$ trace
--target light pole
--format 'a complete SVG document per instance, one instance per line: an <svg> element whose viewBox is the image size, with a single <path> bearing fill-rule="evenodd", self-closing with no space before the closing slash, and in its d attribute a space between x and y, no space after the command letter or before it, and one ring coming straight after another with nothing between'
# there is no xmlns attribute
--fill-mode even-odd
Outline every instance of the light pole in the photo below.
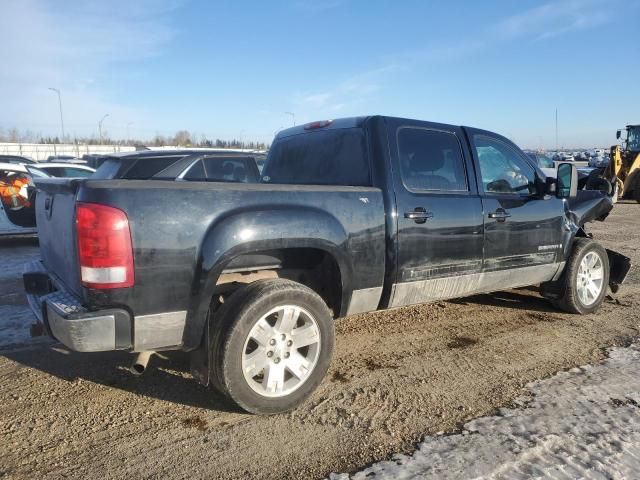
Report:
<svg viewBox="0 0 640 480"><path fill-rule="evenodd" d="M558 110L556 107L555 114L555 144L556 154L558 150Z"/></svg>
<svg viewBox="0 0 640 480"><path fill-rule="evenodd" d="M102 145L103 141L102 132L102 124L105 119L109 116L109 114L105 114L98 123L99 131L100 144Z"/></svg>
<svg viewBox="0 0 640 480"><path fill-rule="evenodd" d="M293 126L297 125L296 124L295 119L295 113L293 112L283 112L286 114L291 116L292 118Z"/></svg>
<svg viewBox="0 0 640 480"><path fill-rule="evenodd" d="M129 132L130 127L133 123L134 122L129 122L126 127L127 131L127 143L129 142L130 138L130 130Z"/></svg>
<svg viewBox="0 0 640 480"><path fill-rule="evenodd" d="M65 135L63 118L63 114L61 100L61 93L59 89L51 87L48 88L48 89L57 93L59 102L59 109L61 126L62 136L61 141L64 142Z"/></svg>

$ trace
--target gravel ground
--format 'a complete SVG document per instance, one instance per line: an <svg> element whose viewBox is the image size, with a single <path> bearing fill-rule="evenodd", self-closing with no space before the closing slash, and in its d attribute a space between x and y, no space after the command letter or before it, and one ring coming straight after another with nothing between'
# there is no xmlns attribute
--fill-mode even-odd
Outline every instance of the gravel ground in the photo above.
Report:
<svg viewBox="0 0 640 480"><path fill-rule="evenodd" d="M0 474L10 478L118 478L126 475L135 478L320 478L332 472L352 472L399 452L411 453L426 434L457 431L466 421L493 413L526 392L527 383L578 366L598 362L605 357L604 347L626 344L637 337L640 317L640 273L635 266L624 289L608 299L597 314L581 316L559 313L530 288L346 318L338 322L336 353L328 376L314 396L294 413L270 417L256 417L239 412L216 394L196 384L189 376L187 355L176 352L153 358L148 372L138 379L126 371L132 356L122 353L77 354L50 344L5 347L0 356ZM618 204L606 222L588 226L599 241L631 257L636 265L640 259L640 204ZM25 298L19 293L19 279L1 277L0 316L10 304L19 309ZM15 251L26 259L38 254L34 245L0 245L0 255L5 263Z"/></svg>
<svg viewBox="0 0 640 480"><path fill-rule="evenodd" d="M534 478L545 479L617 479L638 478L640 464L640 344L634 344L628 347L614 347L607 352L609 358L600 364L572 369L547 379L532 382L528 387L529 393L514 401L514 408L501 408L497 415L480 418L467 423L459 434L427 437L413 456L397 455L390 461L379 462L353 476L332 474L329 480L363 480L367 478L400 480L405 479L496 479L525 480Z"/></svg>

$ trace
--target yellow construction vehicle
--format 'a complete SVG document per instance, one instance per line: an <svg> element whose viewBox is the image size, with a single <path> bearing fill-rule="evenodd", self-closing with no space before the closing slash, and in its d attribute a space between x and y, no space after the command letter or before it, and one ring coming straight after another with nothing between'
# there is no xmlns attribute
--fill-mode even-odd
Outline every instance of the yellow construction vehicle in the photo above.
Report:
<svg viewBox="0 0 640 480"><path fill-rule="evenodd" d="M605 167L594 169L590 174L587 183L587 189L607 191L613 198L614 204L619 198L634 199L640 203L640 124L635 125L627 125L625 129L626 134L622 141L622 147L618 145L611 146L610 161ZM616 139L621 139L623 131L618 129Z"/></svg>

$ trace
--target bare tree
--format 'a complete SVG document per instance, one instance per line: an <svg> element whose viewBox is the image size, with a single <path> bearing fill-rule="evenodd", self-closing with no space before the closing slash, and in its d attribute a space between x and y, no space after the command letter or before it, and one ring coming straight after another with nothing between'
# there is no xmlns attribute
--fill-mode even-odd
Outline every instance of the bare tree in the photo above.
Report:
<svg viewBox="0 0 640 480"><path fill-rule="evenodd" d="M173 141L175 145L182 146L190 146L191 144L191 137L190 133L186 130L179 130L175 135Z"/></svg>
<svg viewBox="0 0 640 480"><path fill-rule="evenodd" d="M19 132L17 128L14 127L9 129L8 134L8 141L11 143L18 143L20 140L20 136Z"/></svg>

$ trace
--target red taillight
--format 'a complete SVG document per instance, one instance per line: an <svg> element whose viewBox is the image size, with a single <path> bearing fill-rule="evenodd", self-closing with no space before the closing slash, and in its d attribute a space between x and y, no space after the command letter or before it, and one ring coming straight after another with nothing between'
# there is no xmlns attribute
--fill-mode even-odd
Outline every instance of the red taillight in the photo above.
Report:
<svg viewBox="0 0 640 480"><path fill-rule="evenodd" d="M131 237L128 219L125 213L119 209L103 205L88 203L78 203L76 213L76 223L79 259L80 263L82 284L86 287L100 289L106 289L130 287L134 285L134 270Z"/></svg>

